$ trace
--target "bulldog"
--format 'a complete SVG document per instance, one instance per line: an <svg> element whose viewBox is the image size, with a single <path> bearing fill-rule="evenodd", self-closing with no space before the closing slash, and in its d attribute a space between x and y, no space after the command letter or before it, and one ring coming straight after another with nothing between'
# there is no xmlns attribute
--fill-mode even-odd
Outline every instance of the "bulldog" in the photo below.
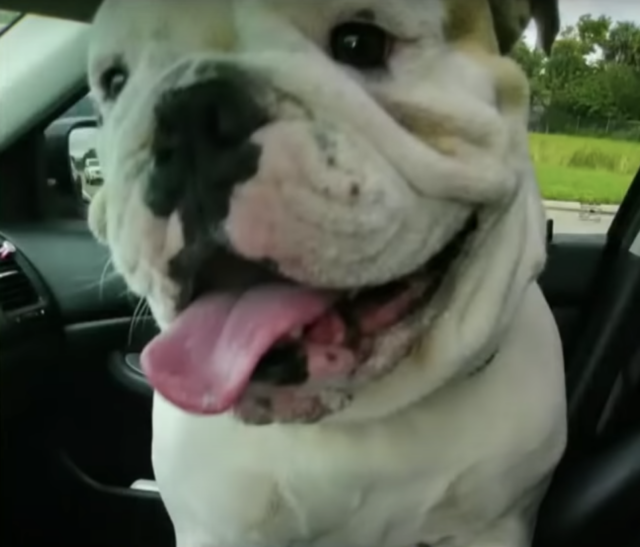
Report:
<svg viewBox="0 0 640 547"><path fill-rule="evenodd" d="M162 332L143 350L143 367L154 390L152 459L159 488L175 528L178 547L523 547L530 544L537 506L566 443L563 354L555 322L536 281L545 263L545 217L528 150L528 83L508 53L533 18L548 52L560 27L555 0L106 0L95 17L90 50L89 80L101 117L98 151L106 182L90 206L90 225L98 238L109 246L115 267L135 294L146 300Z"/></svg>

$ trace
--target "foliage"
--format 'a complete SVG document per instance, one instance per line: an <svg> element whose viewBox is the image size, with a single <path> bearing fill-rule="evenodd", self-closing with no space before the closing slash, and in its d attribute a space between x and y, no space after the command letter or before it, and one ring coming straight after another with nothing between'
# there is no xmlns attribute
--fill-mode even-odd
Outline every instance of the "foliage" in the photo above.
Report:
<svg viewBox="0 0 640 547"><path fill-rule="evenodd" d="M562 135L538 134L530 134L530 149L542 195L546 199L596 204L619 204L627 192L637 168L640 155L640 143Z"/></svg>
<svg viewBox="0 0 640 547"><path fill-rule="evenodd" d="M627 176L623 176L601 171L549 165L536 165L536 173L542 195L545 200L554 201L565 201L596 205L619 205L627 193L632 180Z"/></svg>
<svg viewBox="0 0 640 547"><path fill-rule="evenodd" d="M517 44L512 55L520 64L530 79L532 91L531 95L532 107L551 119L561 114L574 118L621 121L640 120L640 26L632 22L613 22L610 18L603 16L596 19L588 14L582 16L576 25L564 28L554 46L552 54L548 59L539 50L532 50L522 41ZM640 126L628 132L627 138L640 140Z"/></svg>
<svg viewBox="0 0 640 547"><path fill-rule="evenodd" d="M567 167L591 169L625 175L627 179L631 179L638 169L640 162L640 143L619 141L608 139L532 133L529 137L531 157L535 163Z"/></svg>

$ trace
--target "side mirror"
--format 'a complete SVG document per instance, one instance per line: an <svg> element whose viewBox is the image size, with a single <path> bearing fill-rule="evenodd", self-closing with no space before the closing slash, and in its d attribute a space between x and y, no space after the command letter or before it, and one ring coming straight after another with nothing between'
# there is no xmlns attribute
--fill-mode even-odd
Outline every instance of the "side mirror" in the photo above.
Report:
<svg viewBox="0 0 640 547"><path fill-rule="evenodd" d="M46 168L49 187L55 187L57 195L62 197L70 203L80 205L89 203L95 193L102 183L102 175L95 151L95 142L97 131L97 121L95 117L65 117L54 122L45 130L45 138L47 162Z"/></svg>
<svg viewBox="0 0 640 547"><path fill-rule="evenodd" d="M89 203L103 182L102 171L97 157L96 148L96 139L97 127L76 127L71 130L68 139L68 151L72 174L74 181L80 192L84 201Z"/></svg>

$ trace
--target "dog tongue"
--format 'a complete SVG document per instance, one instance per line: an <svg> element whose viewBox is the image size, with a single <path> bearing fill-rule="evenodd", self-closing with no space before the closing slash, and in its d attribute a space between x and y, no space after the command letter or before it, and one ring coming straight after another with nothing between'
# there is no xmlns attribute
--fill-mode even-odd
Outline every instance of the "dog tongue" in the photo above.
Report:
<svg viewBox="0 0 640 547"><path fill-rule="evenodd" d="M331 299L327 294L291 286L273 286L254 289L242 294L214 294L199 299L181 314L169 328L149 343L142 353L141 360L143 369L153 387L166 399L186 411L197 414L215 414L227 411L235 404L248 384L252 374L261 359L272 346L293 330L303 327L321 316L331 305Z"/></svg>

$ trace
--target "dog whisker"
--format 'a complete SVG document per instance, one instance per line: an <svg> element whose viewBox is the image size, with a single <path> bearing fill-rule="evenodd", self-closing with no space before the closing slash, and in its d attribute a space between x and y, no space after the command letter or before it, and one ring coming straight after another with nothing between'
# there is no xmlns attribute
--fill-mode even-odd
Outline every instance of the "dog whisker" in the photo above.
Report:
<svg viewBox="0 0 640 547"><path fill-rule="evenodd" d="M150 310L148 302L145 298L140 298L137 303L134 309L130 324L128 336L128 344L131 346L136 327L141 323Z"/></svg>
<svg viewBox="0 0 640 547"><path fill-rule="evenodd" d="M105 263L99 281L99 292L101 301L104 297L104 287L106 283L111 277L117 275L115 271L109 272L109 268L113 267L113 262L110 256Z"/></svg>

